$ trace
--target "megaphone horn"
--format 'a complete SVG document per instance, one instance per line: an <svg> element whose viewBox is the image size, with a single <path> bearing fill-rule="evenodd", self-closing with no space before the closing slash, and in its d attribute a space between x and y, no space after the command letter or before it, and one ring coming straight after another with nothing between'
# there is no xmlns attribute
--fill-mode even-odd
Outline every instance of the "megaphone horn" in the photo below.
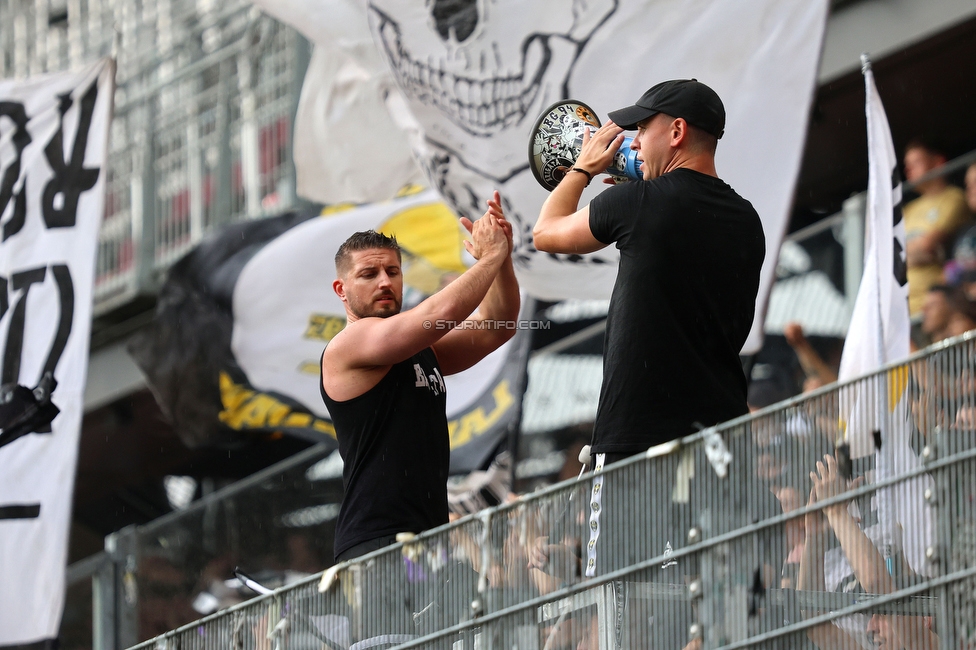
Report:
<svg viewBox="0 0 976 650"><path fill-rule="evenodd" d="M554 189L577 160L580 152L585 128L590 127L592 132L602 125L591 108L580 101L568 99L557 102L544 111L533 127L529 143L529 156L530 166L537 181L550 192ZM605 171L618 181L631 180L643 179L636 151L629 149L633 138L626 137L615 156L613 164Z"/></svg>

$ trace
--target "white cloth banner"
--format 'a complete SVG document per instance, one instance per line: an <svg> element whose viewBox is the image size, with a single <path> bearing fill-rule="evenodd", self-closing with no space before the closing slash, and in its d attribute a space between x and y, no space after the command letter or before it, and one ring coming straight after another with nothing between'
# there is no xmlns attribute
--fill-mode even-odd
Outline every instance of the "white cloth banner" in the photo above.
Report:
<svg viewBox="0 0 976 650"><path fill-rule="evenodd" d="M53 371L58 384L51 401L61 410L48 431L28 434L0 448L0 646L34 642L57 637L65 598L65 575L71 506L86 379L97 241L103 210L106 155L114 87L114 63L106 58L80 72L45 75L21 81L0 80L0 325L0 350L2 354L2 382L34 386L45 371Z"/></svg>
<svg viewBox="0 0 976 650"><path fill-rule="evenodd" d="M865 238L864 270L840 364L839 379L845 381L874 372L887 364L907 358L910 352L910 325L905 253L905 231L902 216L902 188L889 126L867 58L864 65L869 172ZM908 395L909 374L907 368L901 368L860 383L842 392L841 405L846 437L853 459L875 454L875 481L880 481L915 468L921 463L911 448L912 426ZM924 550L932 534L931 512L922 498L925 487L931 485L931 477L921 477L878 490L875 500L881 532L881 550L891 564L898 550L902 550L916 573L926 573ZM876 444L876 434L881 444L879 450ZM904 536L899 529L911 532Z"/></svg>
<svg viewBox="0 0 976 650"><path fill-rule="evenodd" d="M864 271L856 299L840 365L839 378L843 381L877 370L885 364L906 358L910 351L910 326L905 255L905 231L902 216L902 189L897 169L897 158L884 108L878 95L871 69L866 66L864 71L866 95L866 110L868 141L869 177L865 237Z"/></svg>
<svg viewBox="0 0 976 650"><path fill-rule="evenodd" d="M897 169L897 160L885 112L877 93L871 68L866 65L864 70L866 93L866 110L868 141L869 179L865 235L864 271L856 299L839 369L839 380L845 381L877 370L888 363L905 358L909 355L910 325L907 301L908 291L905 257L905 232L902 217L902 190ZM847 408L847 435L852 457L862 457L875 452L873 432L880 431L890 418L889 414L904 397L904 386L900 386L901 392L893 396L880 388L870 394L858 395ZM881 383L887 386L890 378L885 378Z"/></svg>
<svg viewBox="0 0 976 650"><path fill-rule="evenodd" d="M326 2L310 2L306 0L255 0L255 4L271 16L294 27L314 44L295 118L293 151L296 170L296 189L299 195L311 201L328 204L347 202L367 203L391 198L404 185L424 182L423 175L413 157L403 126L390 117L392 113L407 117L406 111L387 111L386 100L396 103L400 96L390 71L373 42L367 26L365 7L361 0L330 0Z"/></svg>
<svg viewBox="0 0 976 650"><path fill-rule="evenodd" d="M255 0L265 11L295 26L338 61L347 57L345 44L357 38L366 20L401 92L381 92L392 119L406 129L407 138L430 183L458 213L473 218L482 215L485 200L495 188L502 191L507 213L517 226L516 270L522 287L532 295L545 300L608 298L616 275L617 250L611 247L587 256L539 254L532 245L531 230L547 195L528 170L528 140L534 122L551 103L568 96L588 103L600 115L633 103L648 87L666 79L695 77L716 89L726 105L729 123L717 153L718 174L755 206L763 221L768 247L754 325L743 351L753 353L761 346L763 317L798 172L828 6L826 0L808 2L691 0L586 2L495 0L444 3L415 0ZM372 136L386 133L372 114L344 112L328 127L330 144L348 152L357 146L362 153L339 161L324 144L315 148L332 167L360 171L364 188L373 176L408 181L413 169L384 164L388 148L397 151L403 140ZM315 78L311 68L305 88L338 88L336 74ZM590 199L601 188L595 183L583 199ZM307 138L313 130L301 129L297 138Z"/></svg>

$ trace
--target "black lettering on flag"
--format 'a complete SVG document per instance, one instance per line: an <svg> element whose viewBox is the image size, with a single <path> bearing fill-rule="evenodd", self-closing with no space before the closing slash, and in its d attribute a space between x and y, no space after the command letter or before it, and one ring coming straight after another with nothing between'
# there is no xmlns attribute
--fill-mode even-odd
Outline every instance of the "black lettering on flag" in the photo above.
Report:
<svg viewBox="0 0 976 650"><path fill-rule="evenodd" d="M903 287L907 285L907 265L906 260L903 255L904 250L896 236L893 243L893 273L900 286ZM901 192L897 193L899 198L898 202L894 202L895 194L894 190L899 188L901 181L897 167L892 171L893 207L893 226L897 227L903 221L903 216L902 201L900 197Z"/></svg>
<svg viewBox="0 0 976 650"><path fill-rule="evenodd" d="M13 307L3 357L3 365L0 374L0 383L18 383L24 336L24 331L27 299L31 285L43 282L46 274L46 266L13 274L10 281L14 292L24 290Z"/></svg>
<svg viewBox="0 0 976 650"><path fill-rule="evenodd" d="M12 505L0 505L0 520L27 519L34 519L39 517L41 506L40 504L16 504Z"/></svg>
<svg viewBox="0 0 976 650"><path fill-rule="evenodd" d="M74 309L74 297L72 280L69 268L64 263L50 267L58 288L60 308L60 316L59 325L49 354L42 371L42 375L46 372L54 372L64 350L72 328Z"/></svg>
<svg viewBox="0 0 976 650"><path fill-rule="evenodd" d="M5 212L11 199L14 198L14 206L11 217L7 222L3 224L1 241L5 241L22 229L26 218L26 179L15 197L13 191L20 174L21 168L21 157L24 150L32 140L27 130L28 120L23 104L15 102L0 102L0 118L7 117L14 123L14 133L11 139L15 149L15 157L0 180L0 217Z"/></svg>
<svg viewBox="0 0 976 650"><path fill-rule="evenodd" d="M6 279L0 276L0 318L1 320L8 310L9 304L7 294L8 283Z"/></svg>
<svg viewBox="0 0 976 650"><path fill-rule="evenodd" d="M93 83L81 99L79 122L69 162L64 160L63 128L64 116L73 104L70 94L60 96L60 126L44 150L54 176L44 188L42 199L42 214L48 228L71 227L75 226L78 201L81 194L94 186L98 178L100 168L83 168L88 136L97 95L97 83ZM63 197L60 206L55 207L55 199L59 196Z"/></svg>
<svg viewBox="0 0 976 650"><path fill-rule="evenodd" d="M895 278L902 288L907 284L907 265L903 255L904 251L898 239L894 237L893 248L893 272Z"/></svg>
<svg viewBox="0 0 976 650"><path fill-rule="evenodd" d="M2 370L0 370L0 383L18 383L26 323L26 304L31 285L41 283L45 280L47 268L42 267L14 274L9 283L7 279L0 277L0 320L5 316L10 306L8 295L8 285L12 285L12 292L24 290L14 304L2 357ZM72 329L74 310L74 294L72 277L68 265L58 264L51 267L51 272L57 288L60 308L59 324L41 374L48 372L54 373L64 351Z"/></svg>

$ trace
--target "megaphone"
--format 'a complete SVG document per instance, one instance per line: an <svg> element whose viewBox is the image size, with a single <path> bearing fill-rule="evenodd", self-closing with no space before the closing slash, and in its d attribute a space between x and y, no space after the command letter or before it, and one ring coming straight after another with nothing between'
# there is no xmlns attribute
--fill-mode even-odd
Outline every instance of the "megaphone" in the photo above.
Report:
<svg viewBox="0 0 976 650"><path fill-rule="evenodd" d="M554 189L577 160L580 152L585 128L590 127L592 133L602 125L591 108L580 101L568 99L557 102L544 111L533 127L529 143L529 156L530 166L537 181L550 192ZM637 152L629 149L633 138L627 136L615 155L613 162L606 172L618 182L643 179Z"/></svg>

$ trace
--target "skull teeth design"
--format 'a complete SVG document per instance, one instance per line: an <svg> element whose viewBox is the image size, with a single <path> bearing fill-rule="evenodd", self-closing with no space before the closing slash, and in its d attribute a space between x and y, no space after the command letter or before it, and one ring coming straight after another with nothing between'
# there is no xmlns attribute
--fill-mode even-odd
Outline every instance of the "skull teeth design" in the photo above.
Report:
<svg viewBox="0 0 976 650"><path fill-rule="evenodd" d="M457 126L476 136L489 136L522 121L539 93L544 75L551 57L551 52L545 38L535 36L523 51L522 70L518 75L498 76L482 79L454 74L437 66L417 60L403 47L399 24L373 6L374 15L378 19L379 31L384 49L402 90L418 101L434 105ZM525 64L531 64L534 70L528 72Z"/></svg>

